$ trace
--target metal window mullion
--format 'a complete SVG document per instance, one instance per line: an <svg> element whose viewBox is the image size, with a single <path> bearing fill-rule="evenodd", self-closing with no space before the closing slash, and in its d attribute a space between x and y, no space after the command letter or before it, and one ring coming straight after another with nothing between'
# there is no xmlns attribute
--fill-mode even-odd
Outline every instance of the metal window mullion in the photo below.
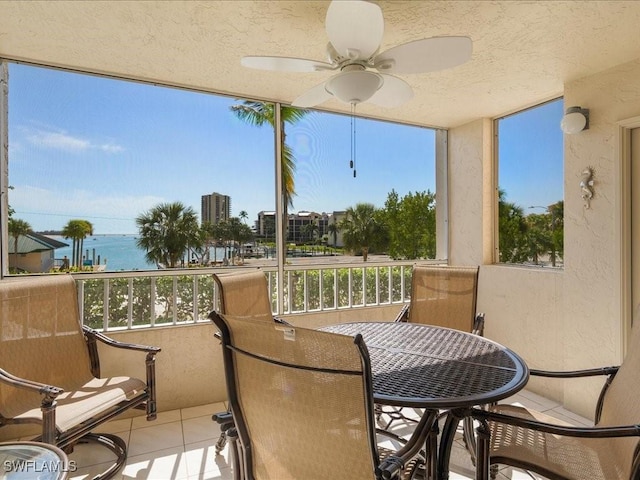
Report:
<svg viewBox="0 0 640 480"><path fill-rule="evenodd" d="M9 77L8 62L0 60L0 165L0 219L3 219L1 227L0 244L0 260L1 264L0 273L0 278L4 278L9 272L9 263L8 248L9 243L8 226L8 191L9 187L8 170L9 142L8 128L8 81Z"/></svg>
<svg viewBox="0 0 640 480"><path fill-rule="evenodd" d="M282 315L284 308L284 267L286 259L285 245L286 246L285 230L287 219L284 214L285 210L282 175L282 150L284 135L282 122L281 103L274 103L274 137L275 145L276 203L276 250L278 275L277 278L277 315ZM289 305L291 305L291 295L288 296ZM292 290L289 284L289 292Z"/></svg>
<svg viewBox="0 0 640 480"><path fill-rule="evenodd" d="M380 305L380 268L378 265L375 270L375 285L376 297L375 301L376 305Z"/></svg>
<svg viewBox="0 0 640 480"><path fill-rule="evenodd" d="M366 267L363 267L362 270L362 305L365 306L367 305L366 300Z"/></svg>

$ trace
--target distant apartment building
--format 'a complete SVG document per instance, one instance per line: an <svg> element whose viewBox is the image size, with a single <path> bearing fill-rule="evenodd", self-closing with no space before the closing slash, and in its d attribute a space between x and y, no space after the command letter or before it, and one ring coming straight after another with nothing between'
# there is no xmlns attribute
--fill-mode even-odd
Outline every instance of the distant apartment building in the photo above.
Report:
<svg viewBox="0 0 640 480"><path fill-rule="evenodd" d="M288 215L287 235L286 239L287 243L310 243L317 241L333 246L341 246L342 239L339 233L334 239L334 234L330 232L329 224L337 223L344 212L320 213L305 211L301 211L297 213ZM274 211L262 211L258 213L258 219L255 225L255 232L258 237L273 241L275 238L276 224Z"/></svg>
<svg viewBox="0 0 640 480"><path fill-rule="evenodd" d="M220 194L216 192L209 195L203 195L201 198L201 221L203 224L207 222L213 224L218 224L229 219L231 215L231 199L229 196Z"/></svg>

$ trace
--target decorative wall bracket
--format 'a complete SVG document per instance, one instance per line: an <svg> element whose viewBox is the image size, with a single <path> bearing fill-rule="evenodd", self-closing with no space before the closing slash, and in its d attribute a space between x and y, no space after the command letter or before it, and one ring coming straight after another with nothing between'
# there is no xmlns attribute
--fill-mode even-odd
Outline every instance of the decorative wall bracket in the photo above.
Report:
<svg viewBox="0 0 640 480"><path fill-rule="evenodd" d="M593 188L594 184L593 175L594 177L594 171L592 167L588 167L581 172L582 181L580 182L581 196L584 202L584 207L588 210L590 207L590 203L595 193Z"/></svg>

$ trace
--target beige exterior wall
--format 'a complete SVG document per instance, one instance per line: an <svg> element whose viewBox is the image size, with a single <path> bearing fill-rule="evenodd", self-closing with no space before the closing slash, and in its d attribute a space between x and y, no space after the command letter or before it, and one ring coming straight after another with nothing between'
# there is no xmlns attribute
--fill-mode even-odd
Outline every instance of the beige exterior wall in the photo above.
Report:
<svg viewBox="0 0 640 480"><path fill-rule="evenodd" d="M590 129L575 135L565 135L565 247L564 270L559 270L493 265L487 260L492 247L492 218L494 191L486 153L492 151L491 120L481 120L450 130L450 235L452 264L481 263L478 308L487 314L485 334L520 353L532 368L551 369L574 369L616 364L621 361L624 325L622 283L624 259L621 246L622 216L625 201L620 187L622 167L617 150L618 122L640 115L640 59L565 85L565 106L579 105L590 109ZM592 416L602 379L559 381L532 381L529 387L564 403L566 407L586 416ZM595 196L589 209L584 208L579 185L582 171L589 166L595 170ZM540 182L543 189L544 179L541 175Z"/></svg>

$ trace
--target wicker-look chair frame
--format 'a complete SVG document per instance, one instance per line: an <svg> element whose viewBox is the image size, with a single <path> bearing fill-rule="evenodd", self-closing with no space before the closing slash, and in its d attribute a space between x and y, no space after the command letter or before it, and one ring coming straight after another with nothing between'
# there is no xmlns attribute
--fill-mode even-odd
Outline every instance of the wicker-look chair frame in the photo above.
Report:
<svg viewBox="0 0 640 480"><path fill-rule="evenodd" d="M9 342L22 342L26 357L16 359L21 365L21 375L8 371L0 351L0 426L24 424L41 424L41 434L32 440L54 445L68 453L79 440L96 442L110 449L117 456L116 461L99 477L105 479L113 477L126 462L127 450L126 443L116 435L91 433L96 427L129 409L144 409L148 420L155 420L157 411L156 400L155 356L161 348L118 342L80 323L75 282L71 276L62 276L3 280L0 285L0 349L8 348ZM146 353L146 382L127 377L109 377L103 387L88 386L86 376L81 378L70 376L63 370L79 360L75 353L80 352L80 360L87 358L89 365L78 367L86 370L100 383L100 363L97 342L116 348ZM109 389L108 383L123 385L136 385L133 391L123 391L122 400L106 402L101 408L91 403L91 397ZM36 347L36 341L44 337L59 338L66 342L59 350L55 361L36 350L28 350L31 346ZM80 422L66 421L63 429L57 421L57 411L65 402L75 416L85 418ZM82 354L82 348L76 339L70 349L69 338L84 338L86 354ZM39 412L34 408L37 396L41 396ZM63 388L60 384L77 386L78 390ZM43 331L33 325L42 321ZM44 312L51 312L53 316L42 318ZM66 329L60 337L57 328ZM79 372L74 366L67 371Z"/></svg>
<svg viewBox="0 0 640 480"><path fill-rule="evenodd" d="M303 478L292 473L294 469L287 461L291 461L285 446L272 449L284 441L310 469L304 472L305 479L337 478L335 471L343 471L344 477L352 479L365 478L385 480L413 477L423 462L420 455L434 416L422 421L420 433L399 450L382 452L377 448L374 412L371 367L367 348L361 335L350 337L292 326L252 322L245 318L213 313L209 315L221 332L226 383L239 441L243 449L241 472L235 478L246 480L273 478L275 470L280 480ZM319 417L309 413L317 424L320 417L324 431L301 432L309 427L299 423L287 426L291 412L286 408L265 408L258 416L255 405L252 412L248 407L243 385L251 384L251 380L242 378L249 372L247 365L241 368L240 359L251 362L251 374L266 378L269 388L250 393L259 396L264 392L272 403L274 394L283 398L277 404L286 404L290 396L306 392L304 398L313 397L313 409L320 409ZM358 395L344 397L329 377L360 379L361 385ZM340 450L339 456L347 462L337 465L338 447L332 446L339 438L343 448L351 443L359 445L355 451L368 458L358 458ZM311 383L298 384L290 374L296 370L305 374L318 375L322 378ZM325 445L331 445L335 454L319 452L316 443L323 443L318 439L324 434L332 437ZM350 413L336 412L332 405L320 406L331 399L349 404L343 408ZM359 402L362 398L360 415L352 412L353 404ZM270 417L266 425L277 425L279 428L264 428L262 415ZM335 367L343 362L342 358L350 358L348 367ZM260 405L267 400L253 398L252 403ZM357 357L359 361L357 369L352 361ZM353 472L349 469L354 465L358 466ZM335 436L337 431L342 432L340 437ZM339 341L337 350L332 347ZM307 392L310 387L314 393Z"/></svg>
<svg viewBox="0 0 640 480"><path fill-rule="evenodd" d="M602 376L606 378L596 403L593 427L579 427L562 424L537 412L520 407L508 405L494 405L487 409L473 409L467 413L481 423L477 429L476 476L477 480L485 480L496 475L495 465L504 464L534 472L554 480L626 478L640 480L640 409L637 405L637 391L640 369L640 327L635 327L627 356L621 366L617 366L562 372L531 370L530 375L563 379Z"/></svg>

